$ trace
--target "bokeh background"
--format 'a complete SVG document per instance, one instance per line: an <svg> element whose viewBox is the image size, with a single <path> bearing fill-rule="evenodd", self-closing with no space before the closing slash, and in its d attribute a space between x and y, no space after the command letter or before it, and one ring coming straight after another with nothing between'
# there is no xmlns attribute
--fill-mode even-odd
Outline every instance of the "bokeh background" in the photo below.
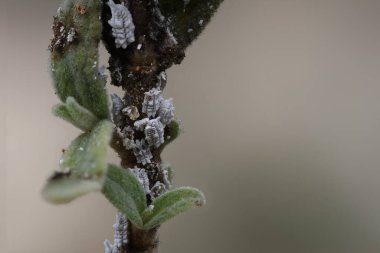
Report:
<svg viewBox="0 0 380 253"><path fill-rule="evenodd" d="M166 149L164 156L176 169L176 185L190 185L202 189L209 200L206 206L182 215L165 224L161 230L161 253L216 252L293 253L380 253L380 31L380 0L226 0L205 33L191 47L183 64L168 70L169 80L164 96L174 98L177 116L184 121L185 133ZM51 85L48 69L48 47L52 18L59 4L59 0L0 0L0 7L0 169L0 253L86 253L103 252L103 239L112 239L115 210L100 194L91 194L65 206L52 206L42 200L40 193L46 179L58 165L61 150L79 133L76 129L51 115L51 107L58 102ZM102 62L106 64L107 56L102 47ZM110 161L117 163L115 155L110 153ZM119 92L114 87L110 92Z"/></svg>

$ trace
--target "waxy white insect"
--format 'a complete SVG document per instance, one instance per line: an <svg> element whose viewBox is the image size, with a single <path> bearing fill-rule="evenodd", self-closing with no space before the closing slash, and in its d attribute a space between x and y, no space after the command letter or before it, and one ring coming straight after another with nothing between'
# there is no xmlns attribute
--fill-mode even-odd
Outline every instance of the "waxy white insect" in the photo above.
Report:
<svg viewBox="0 0 380 253"><path fill-rule="evenodd" d="M166 185L158 181L157 181L153 187L151 189L150 197L151 195L152 199L154 199L160 196L166 192L167 190L166 186L164 186Z"/></svg>
<svg viewBox="0 0 380 253"><path fill-rule="evenodd" d="M133 22L132 16L130 12L124 3L120 4L115 4L113 0L109 0L107 4L111 8L112 18L107 22L112 28L112 34L115 39L116 48L121 48L126 49L129 45L135 41L134 30L135 32L135 26Z"/></svg>
<svg viewBox="0 0 380 253"><path fill-rule="evenodd" d="M149 120L149 118L145 118L143 119L142 119L138 121L137 120L134 124L134 127L138 130L142 131L144 130L146 125L148 124Z"/></svg>
<svg viewBox="0 0 380 253"><path fill-rule="evenodd" d="M113 226L114 230L114 244L112 244L109 240L105 240L104 244L105 248L105 253L120 253L123 245L127 244L128 240L127 239L128 224L127 219L125 215L119 212L118 212L116 216L116 222Z"/></svg>
<svg viewBox="0 0 380 253"><path fill-rule="evenodd" d="M134 130L129 126L123 129L123 144L126 149L129 150L133 149L134 145L135 147L134 138Z"/></svg>
<svg viewBox="0 0 380 253"><path fill-rule="evenodd" d="M76 32L74 28L71 28L68 33L67 36L67 42L70 43L74 41L76 34Z"/></svg>
<svg viewBox="0 0 380 253"><path fill-rule="evenodd" d="M135 176L141 184L143 186L145 194L150 194L150 185L148 175L145 169L140 168L136 167L132 168L134 169L130 169Z"/></svg>
<svg viewBox="0 0 380 253"><path fill-rule="evenodd" d="M168 98L170 99L163 100L160 105L160 107L158 113L159 116L162 124L165 125L167 125L173 121L174 117L175 108L173 104L173 100L172 98Z"/></svg>
<svg viewBox="0 0 380 253"><path fill-rule="evenodd" d="M145 165L152 162L151 161L151 160L153 157L148 145L145 141L144 139L140 140L136 140L133 149L134 154L138 163Z"/></svg>
<svg viewBox="0 0 380 253"><path fill-rule="evenodd" d="M147 114L148 117L155 117L156 114L159 108L161 102L163 98L162 98L161 94L161 90L156 88L154 88L147 92L145 92L145 93L142 110L142 112Z"/></svg>
<svg viewBox="0 0 380 253"><path fill-rule="evenodd" d="M145 128L145 138L150 146L155 146L153 147L157 148L162 144L164 143L164 127L160 120L160 117L158 117L158 118L150 120L147 124Z"/></svg>

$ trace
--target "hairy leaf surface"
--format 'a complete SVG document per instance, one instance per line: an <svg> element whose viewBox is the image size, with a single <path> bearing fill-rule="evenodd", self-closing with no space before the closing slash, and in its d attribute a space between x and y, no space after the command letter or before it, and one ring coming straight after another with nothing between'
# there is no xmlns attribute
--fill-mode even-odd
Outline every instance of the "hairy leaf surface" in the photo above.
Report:
<svg viewBox="0 0 380 253"><path fill-rule="evenodd" d="M91 133L85 133L76 138L70 145L68 149L64 151L60 164L62 171L55 174L48 182L43 191L43 195L45 199L54 204L66 203L76 198L92 191L100 190L102 187L107 167L106 158L107 160L107 149L111 136L113 130L113 126L111 122L104 120L98 123Z"/></svg>
<svg viewBox="0 0 380 253"><path fill-rule="evenodd" d="M88 131L92 129L99 121L99 120L95 115L85 108L80 105L73 97L67 97L66 103L56 105L53 109L53 113L57 116L61 118L75 126L84 131Z"/></svg>
<svg viewBox="0 0 380 253"><path fill-rule="evenodd" d="M202 192L197 189L190 187L181 187L168 192L155 199L152 204L154 210L147 209L144 213L143 217L144 225L144 229L150 229L155 227L161 224L177 215L186 211L195 206L201 206L205 204L205 198Z"/></svg>
<svg viewBox="0 0 380 253"><path fill-rule="evenodd" d="M130 170L123 169L117 166L113 165L109 165L106 178L104 184L102 191L109 201L118 209L126 215L128 219L138 227L142 228L143 224L141 214L146 208L146 199L143 187Z"/></svg>
<svg viewBox="0 0 380 253"><path fill-rule="evenodd" d="M76 198L77 198L91 192L98 191L102 188L102 182L98 180L92 180L88 179L86 180L70 177L59 179L53 179L49 181L45 187L42 192L43 197L49 202L53 204L63 204L68 203Z"/></svg>
<svg viewBox="0 0 380 253"><path fill-rule="evenodd" d="M104 81L98 75L98 43L99 45L102 29L101 22L99 18L101 11L101 1L83 0L66 0L63 4L60 13L55 21L58 30L62 28L62 33L57 32L57 36L63 36L57 41L67 40L65 32L74 29L75 36L72 42L68 43L61 47L57 48L53 46L51 58L52 74L56 91L58 96L63 103L69 97L73 97L77 102L90 111L100 119L105 119L109 117L107 96L104 86Z"/></svg>

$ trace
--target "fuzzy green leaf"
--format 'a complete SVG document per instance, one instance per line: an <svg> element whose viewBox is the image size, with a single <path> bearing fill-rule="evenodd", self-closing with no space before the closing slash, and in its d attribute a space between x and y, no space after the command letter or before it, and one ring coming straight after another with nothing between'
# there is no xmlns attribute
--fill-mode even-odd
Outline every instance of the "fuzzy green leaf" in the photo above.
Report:
<svg viewBox="0 0 380 253"><path fill-rule="evenodd" d="M72 124L80 129L84 131L88 131L92 129L96 125L99 120L97 117L88 110L80 105L73 97L67 97L66 103L56 105L53 109L53 113L57 116Z"/></svg>
<svg viewBox="0 0 380 253"><path fill-rule="evenodd" d="M160 9L163 14L170 22L170 26L173 33L176 38L186 47L190 45L199 35L205 27L209 22L223 0L190 0L186 1L182 0L159 0Z"/></svg>
<svg viewBox="0 0 380 253"><path fill-rule="evenodd" d="M106 168L107 164L107 148L110 141L111 136L113 129L112 123L105 120L100 122L90 133L85 133L76 138L70 145L68 149L64 153L60 162L61 168L63 169L68 168L72 169L73 173L81 175L85 174L91 176L101 176L104 172Z"/></svg>
<svg viewBox="0 0 380 253"><path fill-rule="evenodd" d="M106 177L102 191L109 201L118 209L125 214L130 221L135 225L141 229L143 225L141 214L146 208L146 198L143 187L130 170L123 169L118 167L114 165L109 165Z"/></svg>
<svg viewBox="0 0 380 253"><path fill-rule="evenodd" d="M91 132L92 133L83 133L72 142L69 147L64 153L60 162L61 167L63 172L58 172L49 180L42 193L46 200L54 204L66 203L78 197L90 192L100 190L102 187L107 167L106 159L107 157L107 149L113 129L112 123L106 120L104 120L99 122Z"/></svg>
<svg viewBox="0 0 380 253"><path fill-rule="evenodd" d="M143 215L144 227L145 231L151 229L161 224L179 214L186 211L195 206L203 206L205 203L205 198L203 193L197 189L189 187L181 187L165 193L156 199L152 202L153 210L147 208Z"/></svg>
<svg viewBox="0 0 380 253"><path fill-rule="evenodd" d="M104 82L98 75L98 43L99 45L102 29L100 18L102 1L82 0L66 0L63 4L61 10L62 13L58 15L55 24L58 24L58 29L62 28L62 33L57 34L55 40L62 41L67 41L67 31L75 29L75 36L73 41L57 48L53 43L51 59L52 73L54 84L57 94L62 102L66 101L67 97L73 97L81 105L90 111L100 119L105 119L109 117L107 95L104 86ZM75 6L80 6L85 12L81 14Z"/></svg>
<svg viewBox="0 0 380 253"><path fill-rule="evenodd" d="M43 197L49 202L53 204L63 204L68 203L76 198L77 198L88 193L96 191L100 191L102 187L102 182L99 180L86 180L77 178L67 177L68 178L54 179L50 180L45 187L42 192Z"/></svg>
<svg viewBox="0 0 380 253"><path fill-rule="evenodd" d="M86 172L92 175L102 175L107 167L107 153L108 145L110 142L113 130L113 125L109 120L104 120L99 122L96 127L92 130L88 139L86 148L85 149L80 162L77 167L78 171L86 173Z"/></svg>
<svg viewBox="0 0 380 253"><path fill-rule="evenodd" d="M90 135L89 133L84 133L79 136L74 140L73 140L68 148L64 152L60 161L60 166L62 169L69 168L78 168L83 159L83 155L86 148L87 151L87 145Z"/></svg>

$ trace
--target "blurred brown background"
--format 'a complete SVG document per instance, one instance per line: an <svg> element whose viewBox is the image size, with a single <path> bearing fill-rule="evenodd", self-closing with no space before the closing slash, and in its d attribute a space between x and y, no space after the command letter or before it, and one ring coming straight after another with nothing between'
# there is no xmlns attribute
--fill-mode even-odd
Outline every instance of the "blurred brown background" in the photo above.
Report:
<svg viewBox="0 0 380 253"><path fill-rule="evenodd" d="M184 64L171 68L165 96L174 96L176 115L184 121L185 133L165 151L164 158L176 168L176 184L200 187L209 199L206 207L184 214L165 224L161 230L161 253L219 252L288 253L380 253L380 84L380 0L226 0L212 23L201 37L188 51ZM46 179L58 165L61 150L78 134L78 130L51 115L51 107L58 101L54 94L48 71L48 55L47 46L51 37L50 25L59 0L1 0L0 31L1 54L0 97L0 156L0 188L0 253L103 253L103 239L113 239L112 225L114 221L115 209L99 194L91 194L65 206L52 206L41 200L40 191ZM106 62L106 54L102 48L102 63ZM111 155L110 160L117 163L115 156Z"/></svg>

